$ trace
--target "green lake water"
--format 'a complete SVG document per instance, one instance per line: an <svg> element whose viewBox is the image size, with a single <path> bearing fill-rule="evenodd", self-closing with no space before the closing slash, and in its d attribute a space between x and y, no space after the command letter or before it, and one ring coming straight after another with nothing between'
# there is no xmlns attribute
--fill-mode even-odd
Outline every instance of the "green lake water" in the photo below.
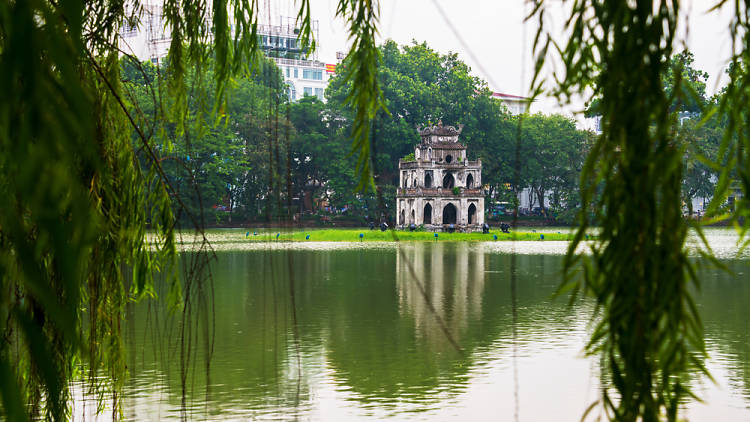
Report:
<svg viewBox="0 0 750 422"><path fill-rule="evenodd" d="M125 324L129 377L125 384L122 401L125 419L134 421L179 419L208 420L463 420L577 421L598 396L603 383L597 357L583 357L582 350L590 332L591 303L584 301L569 307L566 298L552 299L560 280L563 245L495 243L426 243L370 245L314 245L307 247L259 247L219 251L212 265L213 301L207 301L210 317L193 325L189 355L180 354L180 320L152 301L130 306ZM750 261L745 258L722 260L734 274L707 268L701 270L702 288L697 298L705 328L710 359L706 362L717 383L696 376L692 384L705 403L686 403L684 415L691 420L750 421ZM96 402L77 389L74 412L81 420L95 420ZM183 395L181 376L188 381ZM207 342L204 333L214 333ZM106 412L98 418L111 419Z"/></svg>

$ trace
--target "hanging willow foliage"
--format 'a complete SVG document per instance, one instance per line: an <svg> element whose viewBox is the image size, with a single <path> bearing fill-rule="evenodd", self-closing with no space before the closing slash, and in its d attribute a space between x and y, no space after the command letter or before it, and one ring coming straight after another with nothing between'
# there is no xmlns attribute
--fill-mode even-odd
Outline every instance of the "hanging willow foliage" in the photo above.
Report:
<svg viewBox="0 0 750 422"><path fill-rule="evenodd" d="M728 211L743 236L747 235L750 224L750 120L747 106L750 102L750 51L748 47L750 40L750 1L730 2L723 0L716 4L715 9L726 7L734 7L734 14L730 27L733 56L728 70L730 81L725 89L717 113L727 118L727 129L724 135L719 156L729 155L728 162L721 165L715 164L721 171L715 194L709 206L708 214L717 218L724 217L721 207L730 195L735 197L734 209ZM743 246L748 247L750 242L748 238Z"/></svg>
<svg viewBox="0 0 750 422"><path fill-rule="evenodd" d="M691 292L691 285L699 284L685 251L685 241L688 225L681 216L682 202L680 195L684 150L676 138L677 120L673 105L687 99L678 79L670 94L663 85L663 76L667 73L681 16L679 0L659 0L612 1L578 0L566 4L571 13L565 27L566 40L559 45L545 29L545 1L537 0L532 15L540 20L535 46L537 61L534 92L541 92L545 81L539 77L551 50L563 64L564 74L558 78L554 93L563 100L590 89L601 102L602 132L588 156L581 178L582 211L579 229L566 257L566 280L560 290L588 294L596 300L597 322L586 351L602 356L603 368L616 394L605 385L601 404L608 418L620 421L677 420L680 402L692 395L686 380L692 372L706 373L703 363L705 355L702 326ZM712 211L717 216L732 177L739 177L747 194L747 150L741 144L747 142L746 110L748 85L744 70L734 76L723 106L737 124L726 136L724 149L734 148L737 157L723 173ZM592 245L590 257L575 254L593 220L600 225L599 241ZM733 28L747 28L747 17L742 12ZM737 60L747 60L747 39Z"/></svg>
<svg viewBox="0 0 750 422"><path fill-rule="evenodd" d="M54 420L69 419L70 384L82 359L86 359L91 387L97 392L112 391L117 415L117 394L126 374L121 327L125 303L154 294L154 274L158 272L170 279L172 305L183 313L183 338L190 338L190 327L205 294L205 260L191 261L192 277L177 279L173 207L188 212L161 169L152 138L129 112L129 104L121 92L118 41L122 24L137 25L142 8L139 1L11 0L0 2L0 196L3 200L0 209L0 389L3 417L17 422L41 416ZM178 135L185 132L188 90L185 83L187 69L199 73L209 59L215 58L215 81L217 95L213 110L221 116L224 88L232 76L248 70L259 53L257 34L258 0L163 0L163 13L171 38L166 80L171 97L163 102ZM357 112L356 128L365 128L383 101L374 75L378 55L374 40L378 13L377 1L341 0L337 13L348 21L354 40L349 78L365 84L350 97ZM313 49L309 0L301 1L299 17L302 44ZM363 153L360 163L369 162L367 130L359 130L354 133L355 149ZM202 228L201 216L189 216L196 229Z"/></svg>

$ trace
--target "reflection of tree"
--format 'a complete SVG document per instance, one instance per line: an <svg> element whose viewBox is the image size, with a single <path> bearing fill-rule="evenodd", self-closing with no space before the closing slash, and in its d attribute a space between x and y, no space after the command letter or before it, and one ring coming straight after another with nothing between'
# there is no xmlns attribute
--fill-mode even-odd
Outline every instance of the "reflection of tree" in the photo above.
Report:
<svg viewBox="0 0 750 422"><path fill-rule="evenodd" d="M334 295L329 302L331 335L328 345L328 357L339 381L352 389L361 402L381 401L388 403L397 399L425 403L437 400L438 392L459 393L469 380L469 373L479 352L492 348L492 356L510 356L504 351L511 343L510 256L486 254L474 245L462 243L448 244L420 243L416 244L401 244L397 253L389 252L374 259L351 260L358 269L343 277L331 276L342 281L328 289ZM564 337L573 321L586 321L588 317L576 314L586 310L570 311L563 300L554 302L550 299L559 282L562 257L518 256L518 338L526 344L537 345L556 335ZM451 347L409 274L405 259L413 264L435 309L464 351L463 357ZM343 264L338 260L331 268L339 268Z"/></svg>
<svg viewBox="0 0 750 422"><path fill-rule="evenodd" d="M190 412L219 414L239 408L261 413L267 408L295 407L301 402L309 402L309 388L305 374L299 377L290 317L288 273L285 255L275 252L253 254L221 253L220 265L214 265L215 338L213 344L202 337L204 326L194 327L193 334L199 336L191 353L188 377L187 404ZM134 334L128 337L129 369L131 376L125 392L128 413L149 403L162 401L161 406L178 410L180 403L180 370L178 326L180 320L163 307L163 302L152 302L136 305L127 322L128 328ZM153 396L143 394L144 385L163 383L164 392L155 388ZM302 273L307 266L303 265L296 273ZM211 358L209 367L206 358L210 352ZM311 329L306 334L316 337ZM136 419L145 415L130 415ZM304 361L300 369L305 370Z"/></svg>
<svg viewBox="0 0 750 422"><path fill-rule="evenodd" d="M511 339L510 260L509 255L485 254L479 246L467 244L418 243L399 246L401 250L292 251L222 252L214 268L216 324L209 380L205 373L205 349L194 350L194 368L190 374L192 387L187 393L192 404L208 399L206 407L213 414L241 411L254 415L280 408L302 409L313 405L314 378L329 376L359 402L384 404L407 401L420 405L436 401L440 391L456 395L468 381L471 368L483 351L491 350L494 357L508 356ZM531 345L527 352L555 336L564 336L570 326L589 317L565 307L565 300L553 301L549 299L559 283L560 257L517 256L517 331L520 342ZM176 323L165 309L152 309L150 315L139 303L128 322L133 334L129 343L131 380L129 392L135 394L151 381L154 368L165 374L166 392L162 394L172 409L179 406L179 359L174 359ZM404 258L413 263L438 314L464 350L463 357L450 346L406 270ZM289 291L290 262L294 278L295 298L300 341L301 365L298 369L291 317ZM212 385L206 396L206 384ZM327 368L333 372L322 376Z"/></svg>
<svg viewBox="0 0 750 422"><path fill-rule="evenodd" d="M715 347L719 349L724 356L717 359L719 363L726 366L730 375L730 381L741 386L745 398L750 397L750 323L747 318L748 313L747 308L750 303L750 285L747 281L747 277L740 276L750 272L750 263L746 261L724 261L731 273L716 269L704 269L700 274L701 290L697 296L697 301L704 324L706 341L709 345L708 349Z"/></svg>

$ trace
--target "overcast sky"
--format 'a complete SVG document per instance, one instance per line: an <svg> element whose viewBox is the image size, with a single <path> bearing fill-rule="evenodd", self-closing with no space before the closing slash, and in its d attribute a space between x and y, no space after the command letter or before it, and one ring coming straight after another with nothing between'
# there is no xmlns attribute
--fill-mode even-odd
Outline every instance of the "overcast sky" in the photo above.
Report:
<svg viewBox="0 0 750 422"><path fill-rule="evenodd" d="M472 68L473 73L488 81L491 90L516 95L527 95L532 70L531 46L537 26L531 23L524 23L524 16L529 6L523 0L380 0L381 17L380 26L381 41L390 38L401 44L426 41L430 47L442 53L455 52ZM682 30L681 41L686 43L696 57L696 67L709 73L711 77L707 89L710 95L724 82L720 79L730 54L731 46L727 28L730 11L706 13L716 0L683 1L682 7L688 20L680 22ZM347 51L348 43L344 21L333 18L339 0L311 0L313 17L320 21L319 60L334 63L337 51ZM276 16L271 23L278 23L278 16L293 13L295 3L267 0L263 3L266 10L265 15ZM559 112L555 101L542 99L532 107L532 111ZM562 24L562 19L548 23L559 28ZM568 114L579 106L562 108ZM550 5L559 5L560 1L549 1Z"/></svg>

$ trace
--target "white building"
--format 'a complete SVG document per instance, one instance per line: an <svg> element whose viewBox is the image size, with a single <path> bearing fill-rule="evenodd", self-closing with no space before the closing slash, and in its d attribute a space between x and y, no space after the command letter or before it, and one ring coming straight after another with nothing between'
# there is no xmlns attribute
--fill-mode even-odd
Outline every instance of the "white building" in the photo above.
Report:
<svg viewBox="0 0 750 422"><path fill-rule="evenodd" d="M315 96L322 100L325 89L328 85L329 79L335 71L336 64L327 64L318 60L316 51L309 55L301 48L298 38L299 28L295 26L295 18L280 18L279 25L258 25L258 31L260 44L265 54L274 60L281 71L287 85L290 99L296 100L305 96ZM315 39L319 39L318 31L319 23L316 19L311 24Z"/></svg>
<svg viewBox="0 0 750 422"><path fill-rule="evenodd" d="M322 100L330 78L335 72L336 64L327 64L318 60L316 53L309 54L302 48L298 39L299 28L295 26L295 19L281 17L278 25L258 24L257 29L260 47L266 55L274 60L280 69L287 85L290 99L296 100L306 96L315 96ZM138 25L130 26L126 24L121 29L120 48L127 53L135 56L142 61L149 60L157 66L166 58L171 41L170 30L165 24L161 3L153 3L146 0L141 5L142 11ZM319 21L312 21L312 28L315 39L319 39L318 31ZM130 4L126 3L126 12Z"/></svg>
<svg viewBox="0 0 750 422"><path fill-rule="evenodd" d="M497 92L493 92L490 97L501 100L511 114L515 115L519 115L528 112L529 106L529 99L526 97L507 94Z"/></svg>
<svg viewBox="0 0 750 422"><path fill-rule="evenodd" d="M149 60L157 66L167 55L171 40L170 31L165 25L163 15L163 9L161 3L150 3L144 0L141 5L141 11L138 24L133 26L124 24L120 31L120 39L119 46L121 50L128 54L132 54L142 61ZM130 14L129 7L133 7L130 2L126 2L125 7L126 15Z"/></svg>

